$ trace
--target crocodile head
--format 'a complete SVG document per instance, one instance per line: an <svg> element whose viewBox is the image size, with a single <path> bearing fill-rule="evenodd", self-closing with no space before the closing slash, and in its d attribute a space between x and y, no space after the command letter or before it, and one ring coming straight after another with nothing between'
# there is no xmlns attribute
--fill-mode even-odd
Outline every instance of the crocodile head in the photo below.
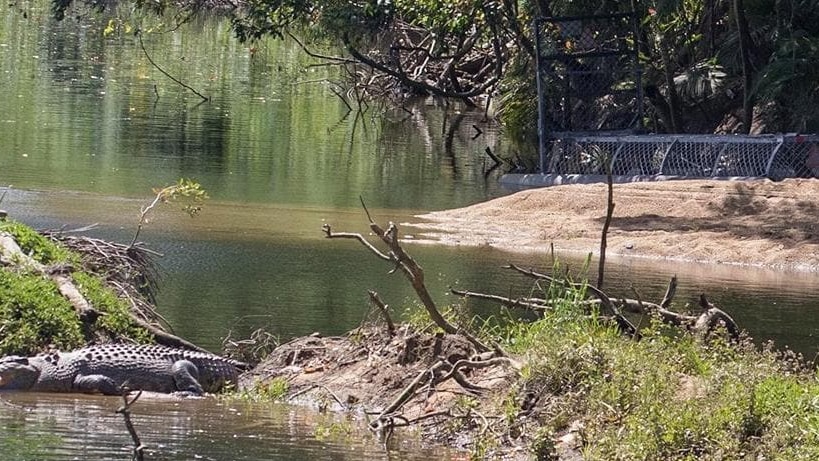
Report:
<svg viewBox="0 0 819 461"><path fill-rule="evenodd" d="M31 388L37 380L40 374L40 369L30 364L28 358L17 356L8 356L0 359L0 390L23 390Z"/></svg>

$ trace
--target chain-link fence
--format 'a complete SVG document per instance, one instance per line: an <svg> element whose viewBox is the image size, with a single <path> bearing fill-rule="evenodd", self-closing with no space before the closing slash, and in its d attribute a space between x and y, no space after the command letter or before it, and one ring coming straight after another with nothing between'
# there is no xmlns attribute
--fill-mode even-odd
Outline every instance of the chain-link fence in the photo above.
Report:
<svg viewBox="0 0 819 461"><path fill-rule="evenodd" d="M610 161L612 174L624 181L634 177L672 176L697 178L764 177L779 179L790 177L819 177L819 135L780 135L758 136L722 135L637 135L642 129L643 107L642 74L637 57L638 23L634 12L610 15L538 18L534 22L537 64L540 170L545 175L581 175L580 180L592 181L594 175L605 175Z"/></svg>
<svg viewBox="0 0 819 461"><path fill-rule="evenodd" d="M606 163L610 158L612 174L618 176L675 176L713 178L728 177L765 177L776 179L791 177L819 177L819 135L780 135L758 136L721 135L634 135L630 136L588 136L566 137L549 141L543 160L544 173L566 175L582 174L595 175L607 174Z"/></svg>
<svg viewBox="0 0 819 461"><path fill-rule="evenodd" d="M637 58L636 17L632 12L612 15L537 18L534 25L537 53L537 68L541 129L545 133L635 130L641 128L642 116L641 72Z"/></svg>

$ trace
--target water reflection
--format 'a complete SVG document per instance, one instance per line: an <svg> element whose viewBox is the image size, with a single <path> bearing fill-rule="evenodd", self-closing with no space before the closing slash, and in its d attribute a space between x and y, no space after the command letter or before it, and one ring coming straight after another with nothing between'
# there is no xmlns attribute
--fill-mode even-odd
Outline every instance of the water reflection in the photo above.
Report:
<svg viewBox="0 0 819 461"><path fill-rule="evenodd" d="M407 439L396 440L388 451L371 436L364 432L361 422L342 416L329 416L290 406L217 400L213 398L181 400L169 397L144 394L132 408L132 421L144 446L146 459L181 460L329 460L415 460L440 459L447 456L448 449L421 447ZM133 444L121 416L115 412L122 404L121 398L98 396L26 393L3 393L0 397L3 410L0 414L0 447L5 459L25 460L106 459L129 459Z"/></svg>
<svg viewBox="0 0 819 461"><path fill-rule="evenodd" d="M488 144L498 149L497 127L484 120L481 113L461 114L450 122L448 112L432 108L384 115L374 110L353 115L327 85L336 69L306 66L312 62L293 42L262 41L250 47L233 40L226 23L201 18L173 31L160 28L144 35L144 46L162 68L210 98L207 102L167 78L149 63L134 35L119 31L107 36L102 33L110 17L92 13L57 23L48 19L48 2L26 3L27 16L6 4L0 5L6 21L0 25L0 58L5 66L0 90L14 97L0 99L1 133L8 145L0 157L0 183L28 189L78 190L118 196L143 196L155 187L171 183L182 177L194 177L217 199L240 202L279 203L344 207L356 206L360 195L367 197L371 206L438 209L476 201L500 192L495 180L484 181L483 151ZM481 125L484 135L472 140L472 125Z"/></svg>

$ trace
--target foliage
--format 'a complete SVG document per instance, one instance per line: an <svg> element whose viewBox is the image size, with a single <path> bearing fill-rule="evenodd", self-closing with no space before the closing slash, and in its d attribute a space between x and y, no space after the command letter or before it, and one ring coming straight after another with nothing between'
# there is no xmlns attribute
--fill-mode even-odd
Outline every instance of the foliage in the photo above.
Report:
<svg viewBox="0 0 819 461"><path fill-rule="evenodd" d="M306 48L318 41L340 46L339 57L326 57L333 63L346 67L347 87L354 86L357 97L362 97L361 86L386 86L385 80L394 84L371 94L401 100L397 95L434 95L461 100L471 105L494 101L511 136L530 157L535 153L537 109L533 82L534 48L531 21L538 16L563 16L617 13L634 8L641 22L637 45L644 70L642 78L648 103L644 124L652 132L708 132L741 129L729 122L743 106L743 89L750 84L749 95L755 102L762 128L771 132L814 131L819 129L819 116L813 109L819 102L816 82L819 77L819 4L812 0L785 2L765 0L738 2L704 2L697 0L647 0L624 2L591 0L542 2L455 0L366 0L354 2L346 0L250 0L229 13L237 37L244 41L270 36L281 38L294 34L311 39ZM168 6L195 12L210 9L224 13L224 2L150 1L136 0L137 9L161 14ZM746 18L751 31L750 56L739 55L738 17ZM52 0L56 16L64 15L72 0ZM106 3L93 0L83 2L100 9ZM750 67L745 80L744 59L750 57ZM109 21L108 34L119 23ZM628 82L613 82L613 88Z"/></svg>
<svg viewBox="0 0 819 461"><path fill-rule="evenodd" d="M21 355L28 355L45 350L51 346L61 349L72 349L84 345L84 339L77 316L72 306L58 291L54 283L38 274L20 274L2 269L0 273L0 355L16 354Z"/></svg>
<svg viewBox="0 0 819 461"><path fill-rule="evenodd" d="M586 315L577 303L577 293L568 290L562 301L541 319L528 324L512 323L506 329L504 348L525 358L522 382L510 392L509 400L516 401L516 396L527 394L538 396L540 402L533 414L545 434L558 433L573 423L581 421L584 459L607 460L662 459L666 460L749 459L815 459L819 451L819 381L816 374L806 368L800 357L775 351L769 346L760 349L748 341L733 345L722 339L705 341L655 321L644 330L641 342L626 338L594 314ZM536 435L531 438L532 449L548 453L548 444Z"/></svg>
<svg viewBox="0 0 819 461"><path fill-rule="evenodd" d="M182 200L184 203L182 210L192 217L196 216L201 210L202 203L209 198L206 192L199 183L189 179L182 178L175 184L158 189L152 189L155 196L152 202L141 209L139 221L131 243L132 247L136 243L139 235L143 227L148 221L148 214L159 204Z"/></svg>
<svg viewBox="0 0 819 461"><path fill-rule="evenodd" d="M134 323L130 314L130 307L127 301L119 297L99 278L86 272L79 271L73 273L72 277L84 298L96 309L103 314L96 321L96 327L114 338L126 339L140 343L153 343L153 337L145 330Z"/></svg>
<svg viewBox="0 0 819 461"><path fill-rule="evenodd" d="M289 382L285 376L280 376L267 380L262 383L257 383L254 387L244 389L240 392L231 394L229 398L235 398L255 402L273 402L282 400L287 394L290 389Z"/></svg>
<svg viewBox="0 0 819 461"><path fill-rule="evenodd" d="M394 10L392 2L386 2L370 0L361 2L352 2L341 0L322 1L296 0L251 0L246 5L242 14L234 18L234 28L239 39L244 41L258 39L266 35L282 38L288 33L307 26L320 28L320 33L336 38L356 36L361 37L380 31L392 21Z"/></svg>
<svg viewBox="0 0 819 461"><path fill-rule="evenodd" d="M64 351L83 346L86 340L80 320L70 302L61 294L53 281L39 272L5 269L0 271L0 355L9 354L29 355L54 347ZM103 314L95 321L99 331L113 338L127 339L140 342L151 342L152 338L147 332L133 323L129 313L130 306L116 295L100 278L77 269L71 276L85 299L98 311ZM43 265L67 264L72 267L82 267L81 257L23 224L15 221L1 221L0 230L13 236L23 251Z"/></svg>
<svg viewBox="0 0 819 461"><path fill-rule="evenodd" d="M749 19L758 43L764 44L764 52L756 60L760 68L753 90L763 103L773 103L775 110L769 123L788 131L819 132L819 118L814 110L819 102L819 64L819 3L804 0L792 2L750 2L755 8L749 12Z"/></svg>
<svg viewBox="0 0 819 461"><path fill-rule="evenodd" d="M58 263L76 262L80 259L71 253L71 252L38 233L37 231L26 225L16 221L10 220L0 220L0 232L5 232L12 236L19 246L22 252L30 256L39 263L46 265Z"/></svg>
<svg viewBox="0 0 819 461"><path fill-rule="evenodd" d="M316 426L314 433L317 440L324 441L344 441L350 438L353 433L353 426L350 420L341 421L337 420L331 421L323 421Z"/></svg>
<svg viewBox="0 0 819 461"><path fill-rule="evenodd" d="M538 107L536 81L531 77L535 71L534 60L525 55L518 55L511 61L504 78L499 88L500 95L498 115L505 127L506 134L518 145L528 158L536 157L537 152L538 134L537 121Z"/></svg>

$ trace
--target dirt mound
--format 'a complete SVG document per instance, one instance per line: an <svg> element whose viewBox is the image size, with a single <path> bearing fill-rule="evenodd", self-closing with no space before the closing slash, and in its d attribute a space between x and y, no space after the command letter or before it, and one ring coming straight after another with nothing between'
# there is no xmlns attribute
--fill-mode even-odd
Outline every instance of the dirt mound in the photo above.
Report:
<svg viewBox="0 0 819 461"><path fill-rule="evenodd" d="M442 424L453 419L459 397L480 395L488 401L494 393L506 390L517 380L517 372L503 366L462 369L466 382L453 379L441 379L451 367L467 361L476 355L475 347L462 336L418 331L404 324L391 336L385 328L372 326L359 328L345 336L323 337L318 334L297 338L278 347L251 372L242 376L239 388L250 388L268 383L276 377L284 377L288 383L286 401L333 411L347 411L370 414L370 419L389 408L405 394L408 398L395 413L396 426L412 424L421 429L427 441L445 443L451 446L466 446L471 442L462 428ZM437 378L415 389L411 384L427 373Z"/></svg>

